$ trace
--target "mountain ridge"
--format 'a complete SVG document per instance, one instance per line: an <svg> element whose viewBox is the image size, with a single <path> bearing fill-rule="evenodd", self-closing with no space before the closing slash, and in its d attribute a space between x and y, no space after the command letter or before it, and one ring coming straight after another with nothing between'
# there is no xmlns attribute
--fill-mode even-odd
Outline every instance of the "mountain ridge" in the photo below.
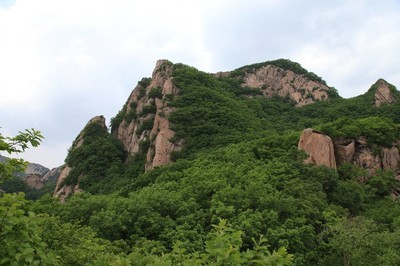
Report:
<svg viewBox="0 0 400 266"><path fill-rule="evenodd" d="M256 114L254 107L249 104L270 102L274 106L283 106L281 102L299 108L296 115L303 119L301 113L306 113L308 106L320 102L341 101L347 101L338 95L336 89L329 87L323 79L301 67L301 65L286 59L280 59L246 66L230 71L210 74L182 64L174 64L167 60L158 60L150 78L143 78L133 90L122 108L116 116L110 120L111 134L120 141L128 155L126 162L132 161L136 172L135 176L172 162L190 156L199 150L209 147L217 147L223 143L234 143L250 132L257 132L271 127L279 129L274 125L268 126L266 118ZM381 94L390 95L397 92L394 86L380 78L365 94L358 97L364 99L374 92L375 106L395 103L395 97L387 96L392 100L382 102ZM76 191L82 191L75 176L75 183L68 185L67 194L59 185L53 194L63 198ZM84 141L81 132L71 149L78 148ZM298 128L299 131L309 126L305 121L304 126ZM239 116L233 110L244 110ZM287 112L295 112L289 107L284 107ZM273 115L267 113L268 119L273 119ZM71 169L67 162L66 173ZM83 171L77 176L86 176ZM63 174L64 179L69 174Z"/></svg>

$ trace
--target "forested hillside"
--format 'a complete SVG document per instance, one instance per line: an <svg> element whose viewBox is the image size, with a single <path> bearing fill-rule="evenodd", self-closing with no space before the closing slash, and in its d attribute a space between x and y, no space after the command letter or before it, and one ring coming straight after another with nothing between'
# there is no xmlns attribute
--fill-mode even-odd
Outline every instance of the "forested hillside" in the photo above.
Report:
<svg viewBox="0 0 400 266"><path fill-rule="evenodd" d="M214 74L206 73L189 66L163 61L158 64L151 78L145 78L140 81L121 110L110 122L111 132L107 130L102 117L91 120L78 136L70 148L63 177L59 180L54 196L62 195L63 204L50 193L35 201L25 200L23 194L2 194L0 202L0 265L19 264L66 265L400 265L400 217L398 169L384 167L384 149L397 150L400 138L400 95L394 86L381 79L358 97L343 99L317 75L288 60L281 59L243 67L233 71ZM298 145L301 133L305 128L312 128L336 141L359 143L358 150L352 153L359 159L365 150L381 165L371 168L355 157L339 162L332 168L304 161L308 156ZM390 164L397 167L398 159Z"/></svg>

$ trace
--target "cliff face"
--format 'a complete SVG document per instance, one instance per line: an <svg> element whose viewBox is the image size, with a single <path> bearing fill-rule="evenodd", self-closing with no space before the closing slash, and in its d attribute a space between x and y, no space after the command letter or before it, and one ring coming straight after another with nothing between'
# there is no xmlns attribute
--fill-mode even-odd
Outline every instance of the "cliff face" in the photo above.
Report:
<svg viewBox="0 0 400 266"><path fill-rule="evenodd" d="M319 82L312 80L306 76L301 74L297 74L290 70L286 70L282 68L272 65L266 65L256 70L250 71L245 71L243 86L254 88L259 88L265 97L272 97L275 95L282 97L287 97L296 102L296 106L298 107L329 99L330 98L328 92L330 88L321 82Z"/></svg>
<svg viewBox="0 0 400 266"><path fill-rule="evenodd" d="M309 155L305 162L308 163L313 163L317 165L324 165L330 168L336 169L337 166L346 163L352 163L357 165L366 170L369 176L375 173L378 169L391 170L395 173L396 177L400 178L400 171L399 167L400 155L398 148L396 146L388 147L376 147L372 148L368 143L367 139L363 137L360 137L356 139L346 138L336 138L332 139L326 135L310 129L305 129L301 135L298 147Z"/></svg>
<svg viewBox="0 0 400 266"><path fill-rule="evenodd" d="M117 129L112 132L117 138L121 140L125 148L129 153L134 154L140 151L146 154L146 164L145 169L150 170L157 166L165 165L171 162L171 152L181 148L169 141L175 134L170 128L170 123L167 117L175 108L168 106L168 100L177 94L177 89L173 83L173 64L166 60L159 60L153 72L151 80L147 80L147 82L140 82L131 94L127 101L122 114L123 118Z"/></svg>
<svg viewBox="0 0 400 266"><path fill-rule="evenodd" d="M33 163L28 163L27 167L23 173L17 173L16 175L24 180L25 183L32 188L37 189L41 189L47 182L52 181L56 179L61 171L61 167L57 167L50 170L50 169L39 164ZM4 161L8 160L8 158L0 155L0 162L4 162Z"/></svg>
<svg viewBox="0 0 400 266"><path fill-rule="evenodd" d="M318 165L322 165L326 166L330 168L336 169L336 162L333 143L330 137L314 130L309 128L304 130L301 136L299 141L298 148L305 151L309 156L305 161L307 163L312 163Z"/></svg>
<svg viewBox="0 0 400 266"><path fill-rule="evenodd" d="M375 107L379 107L386 104L391 104L395 102L395 98L390 88L390 86L385 80L381 79L380 79L372 86L376 86L374 98L375 96Z"/></svg>
<svg viewBox="0 0 400 266"><path fill-rule="evenodd" d="M26 168L24 172L25 174L24 181L31 187L37 189L39 189L43 187L47 180L47 178L45 178L46 174L50 171L49 169L41 165L33 163L29 163L27 168Z"/></svg>

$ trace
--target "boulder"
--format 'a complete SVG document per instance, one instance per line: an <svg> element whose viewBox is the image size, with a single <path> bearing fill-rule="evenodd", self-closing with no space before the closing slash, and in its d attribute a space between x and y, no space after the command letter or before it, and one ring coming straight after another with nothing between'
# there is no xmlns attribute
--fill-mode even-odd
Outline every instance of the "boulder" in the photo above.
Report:
<svg viewBox="0 0 400 266"><path fill-rule="evenodd" d="M301 135L300 140L298 144L298 148L305 151L309 157L304 161L307 163L312 163L318 165L323 165L336 170L336 162L333 142L331 138L326 135L316 131L310 128L303 130Z"/></svg>

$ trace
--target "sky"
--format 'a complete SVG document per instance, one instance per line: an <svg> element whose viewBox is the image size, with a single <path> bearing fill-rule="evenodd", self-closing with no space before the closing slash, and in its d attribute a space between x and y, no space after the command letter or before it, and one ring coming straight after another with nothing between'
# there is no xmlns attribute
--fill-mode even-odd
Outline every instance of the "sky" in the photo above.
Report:
<svg viewBox="0 0 400 266"><path fill-rule="evenodd" d="M331 86L335 87L341 96L347 98L363 94L378 79L383 78L400 89L400 0L332 0L328 1L312 0L163 0L130 1L126 0L0 0L0 133L4 136L12 136L27 128L39 129L45 137L40 147L29 150L20 156L29 161L41 164L49 168L62 165L72 142L90 119L97 115L105 115L108 124L110 119L118 113L141 77L150 77L157 59L167 59L175 63L184 63L206 72L228 71L249 64L284 58L300 63L304 68L319 75Z"/></svg>

